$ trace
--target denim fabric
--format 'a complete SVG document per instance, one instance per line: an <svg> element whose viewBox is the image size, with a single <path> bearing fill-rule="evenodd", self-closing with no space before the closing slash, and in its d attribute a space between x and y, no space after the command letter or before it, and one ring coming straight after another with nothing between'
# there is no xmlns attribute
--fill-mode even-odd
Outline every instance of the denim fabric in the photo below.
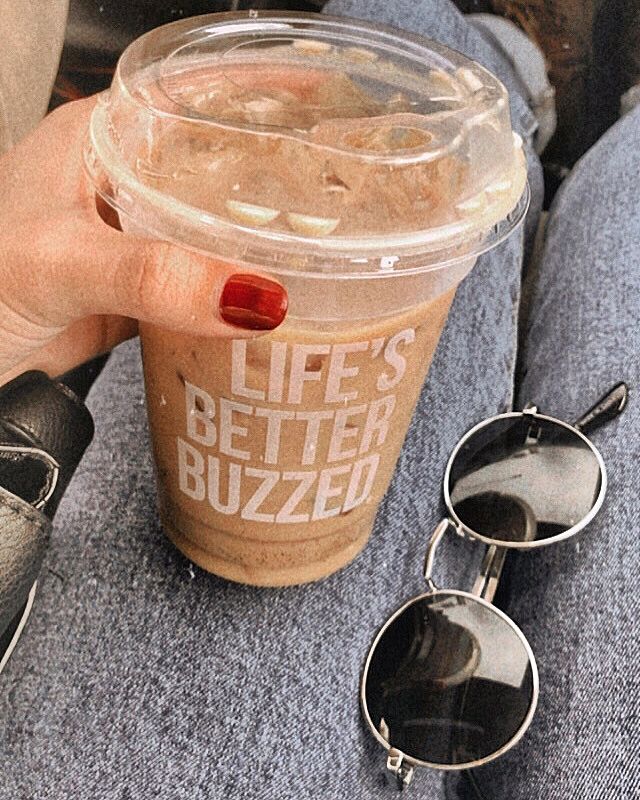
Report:
<svg viewBox="0 0 640 800"><path fill-rule="evenodd" d="M408 596L422 591L421 567L426 541L440 514L440 490L445 461L458 436L476 420L510 405L514 351L514 309L520 265L520 238L518 234L491 257L482 259L460 290L393 482L382 506L371 543L351 566L317 585L265 591L227 583L192 567L161 535L154 508L154 483L147 437L137 345L127 344L115 353L89 399L98 432L61 507L28 633L5 670L0 698L0 798L190 798L374 800L384 788L383 751L363 729L358 706L358 682L364 657L378 625ZM453 537L441 549L437 575L446 583L468 586L480 552ZM425 771L416 781L415 798L430 798L442 782L439 773Z"/></svg>
<svg viewBox="0 0 640 800"><path fill-rule="evenodd" d="M483 257L460 289L422 397L394 481L382 506L372 542L353 565L320 584L284 590L261 590L229 584L192 567L161 536L154 507L154 484L148 445L137 347L129 343L114 355L90 398L97 425L96 438L58 515L57 529L29 632L7 668L0 698L0 797L172 798L346 798L374 800L384 788L384 752L363 729L358 704L358 685L363 659L376 629L396 605L423 589L421 566L426 540L439 517L442 474L449 452L461 433L478 419L511 405L523 236L520 231L491 255ZM467 586L477 549L454 539L441 551L439 574L444 581ZM460 22L450 6L425 3L421 30L429 32L429 20L438 20L436 33L445 31L444 16ZM428 798L441 787L441 775L426 771L416 782L415 797Z"/></svg>
<svg viewBox="0 0 640 800"><path fill-rule="evenodd" d="M538 659L541 689L538 711L526 738L507 757L475 772L485 800L545 798L549 800L627 800L640 797L640 671L639 601L637 586L640 569L640 436L640 194L637 187L640 174L640 111L639 107L615 125L576 166L554 203L532 302L523 360L527 371L518 395L520 404L533 399L542 411L569 420L577 419L611 384L624 379L630 387L629 406L619 419L593 433L592 439L603 455L609 478L608 494L599 516L576 539L533 553L508 558L504 578L511 590L505 609L523 628ZM478 795L469 789L462 795L473 799Z"/></svg>
<svg viewBox="0 0 640 800"><path fill-rule="evenodd" d="M510 404L514 329L513 299L520 265L519 236L492 257L483 259L460 291L393 484L383 504L372 542L354 564L318 585L264 591L226 583L190 566L162 537L154 509L154 484L148 447L137 346L129 344L116 351L90 398L97 427L95 440L59 512L53 546L45 566L30 629L5 671L0 699L0 798L140 798L378 798L382 787L383 752L363 730L358 707L358 681L364 655L379 623L408 595L422 590L421 565L426 539L438 518L443 465L456 438L477 419ZM471 566L472 547L453 539L439 561L442 579L464 585L461 566ZM442 778L426 771L417 782L416 797L429 797Z"/></svg>

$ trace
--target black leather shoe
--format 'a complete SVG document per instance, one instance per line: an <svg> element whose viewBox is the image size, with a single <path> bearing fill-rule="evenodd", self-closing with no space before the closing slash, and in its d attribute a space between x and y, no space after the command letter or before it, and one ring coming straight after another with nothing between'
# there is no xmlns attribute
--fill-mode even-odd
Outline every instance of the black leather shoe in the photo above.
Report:
<svg viewBox="0 0 640 800"><path fill-rule="evenodd" d="M0 637L0 675L16 645L25 626L33 605L37 586L37 580L33 585L30 591L26 602L19 610Z"/></svg>
<svg viewBox="0 0 640 800"><path fill-rule="evenodd" d="M74 472L93 436L94 429L91 415L82 401L64 384L50 380L44 373L33 371L22 375L0 388L0 672L6 663L24 627L34 598L36 581L49 540L52 517Z"/></svg>

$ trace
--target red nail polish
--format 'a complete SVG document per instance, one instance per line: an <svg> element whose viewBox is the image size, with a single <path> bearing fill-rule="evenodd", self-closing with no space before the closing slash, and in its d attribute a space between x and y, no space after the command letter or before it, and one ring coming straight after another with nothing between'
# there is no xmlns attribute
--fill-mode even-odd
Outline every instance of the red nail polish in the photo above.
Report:
<svg viewBox="0 0 640 800"><path fill-rule="evenodd" d="M229 278L224 287L220 300L219 308L221 317L229 324L249 330L272 330L282 323L286 314L288 303L287 291L279 283L263 277L251 274L237 274Z"/></svg>

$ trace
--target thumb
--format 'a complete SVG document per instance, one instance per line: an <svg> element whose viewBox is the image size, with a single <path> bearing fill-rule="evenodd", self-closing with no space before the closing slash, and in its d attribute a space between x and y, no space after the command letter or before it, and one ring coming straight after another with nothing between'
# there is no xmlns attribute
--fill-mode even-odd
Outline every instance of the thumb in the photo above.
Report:
<svg viewBox="0 0 640 800"><path fill-rule="evenodd" d="M286 316L288 301L285 287L272 279L163 241L142 238L119 232L105 225L101 225L91 231L91 245L83 248L76 239L74 250L80 257L65 259L65 283L85 314L114 314L133 318L192 335L232 337L256 335L276 328Z"/></svg>

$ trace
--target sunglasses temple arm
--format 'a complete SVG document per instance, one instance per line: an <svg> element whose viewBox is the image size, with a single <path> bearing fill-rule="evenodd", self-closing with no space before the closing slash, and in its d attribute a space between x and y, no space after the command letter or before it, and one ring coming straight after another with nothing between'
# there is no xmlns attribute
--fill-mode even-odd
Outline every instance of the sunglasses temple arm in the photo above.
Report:
<svg viewBox="0 0 640 800"><path fill-rule="evenodd" d="M480 572L473 586L472 593L492 604L497 589L507 552L506 548L500 548L495 545L490 545L487 549L481 567Z"/></svg>
<svg viewBox="0 0 640 800"><path fill-rule="evenodd" d="M604 424L613 419L618 415L626 408L628 401L628 387L623 381L614 386L601 398L582 416L574 423L574 427L583 433L594 430Z"/></svg>

